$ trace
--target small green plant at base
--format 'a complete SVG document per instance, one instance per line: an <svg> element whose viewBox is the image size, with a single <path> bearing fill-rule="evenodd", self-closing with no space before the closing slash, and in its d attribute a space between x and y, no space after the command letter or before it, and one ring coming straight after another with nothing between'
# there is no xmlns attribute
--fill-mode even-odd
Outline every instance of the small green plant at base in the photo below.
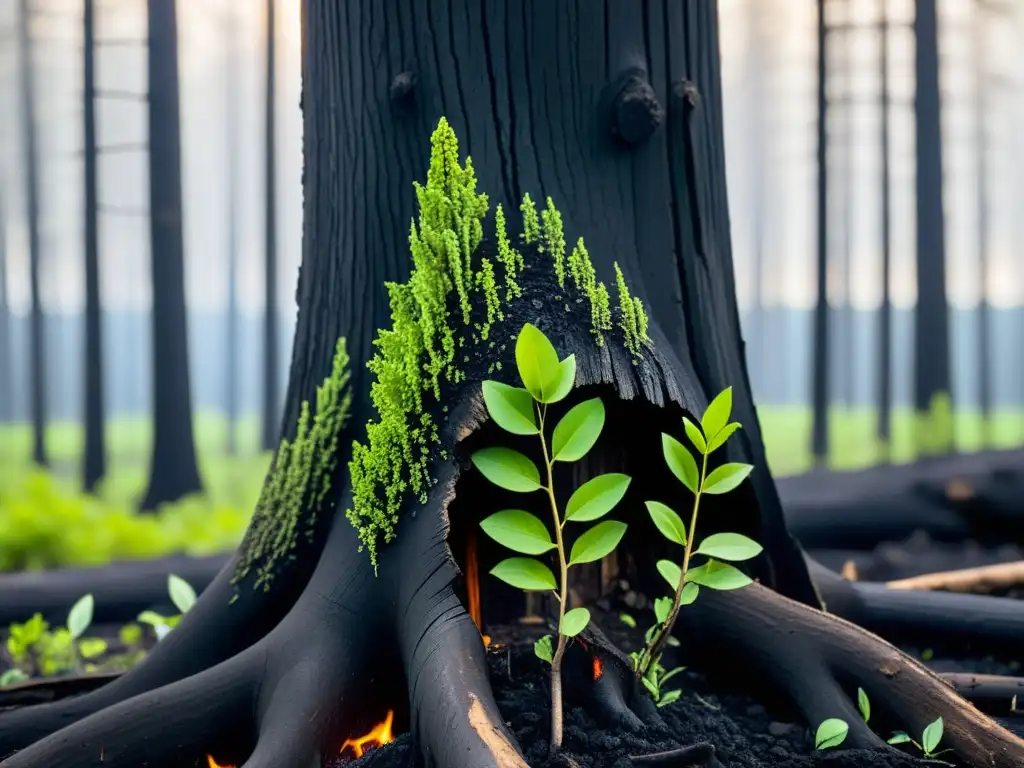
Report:
<svg viewBox="0 0 1024 768"><path fill-rule="evenodd" d="M671 678L685 670L685 667L678 667L668 670L659 660L651 665L647 675L641 678L641 682L650 693L658 707L663 707L675 702L680 698L682 692L678 689L664 691L664 684ZM654 605L656 620L648 629L645 634L645 644L650 643L661 622L671 605L671 598L664 597L656 600ZM630 614L621 613L619 617L621 622L632 628L636 628L637 624L635 619ZM629 655L635 672L642 656L641 651L632 651ZM669 636L666 643L670 646L680 646L679 642L675 637Z"/></svg>
<svg viewBox="0 0 1024 768"><path fill-rule="evenodd" d="M164 616L152 610L143 611L138 617L138 621L151 627L156 635L158 641L163 639L180 621L182 617L197 601L197 595L190 584L176 575L172 574L168 578L168 592L174 605L178 608L179 614L171 616Z"/></svg>
<svg viewBox="0 0 1024 768"><path fill-rule="evenodd" d="M700 587L722 590L737 589L753 583L742 571L723 561L739 562L753 558L761 553L762 547L750 538L737 533L723 532L710 535L694 550L694 544L701 498L706 494L723 494L738 487L752 470L751 464L725 463L708 474L708 458L742 425L730 421L732 406L731 386L714 398L702 415L700 427L684 416L683 423L686 434L702 457L702 465L700 469L689 450L671 435L662 433L663 455L670 470L694 496L689 529L673 509L659 501L645 501L650 517L664 537L684 548L681 565L669 560L660 560L656 567L673 589L673 596L655 602L658 625L636 663L637 676L643 681L648 678L652 667L658 663L681 608L697 600ZM690 569L690 561L693 554L707 556L706 564Z"/></svg>
<svg viewBox="0 0 1024 768"><path fill-rule="evenodd" d="M933 758L951 750L947 749L936 751L942 738L944 727L943 718L939 717L924 729L920 743L914 740L905 732L897 731L888 740L889 745L896 745L910 743L919 749L926 758Z"/></svg>
<svg viewBox="0 0 1024 768"><path fill-rule="evenodd" d="M837 747L845 741L849 731L849 725L844 720L837 718L830 718L822 722L818 727L815 737L815 750L823 750Z"/></svg>
<svg viewBox="0 0 1024 768"><path fill-rule="evenodd" d="M858 707L865 723L868 723L870 719L870 702L866 693L862 688L858 687Z"/></svg>
<svg viewBox="0 0 1024 768"><path fill-rule="evenodd" d="M533 557L512 557L497 563L490 574L523 591L553 591L560 605L557 643L548 635L535 643L535 655L551 664L551 749L556 750L562 743L562 696L561 665L568 639L581 633L590 621L590 611L583 606L568 610L568 571L571 566L597 561L614 551L626 529L625 523L605 519L577 537L567 557L563 533L566 523L594 522L611 511L624 495L631 480L627 475L611 473L591 478L573 492L562 515L556 500L553 476L555 463L580 461L596 443L605 422L604 403L597 397L573 406L555 426L549 443L544 431L549 406L566 398L575 383L576 363L573 354L560 361L551 342L537 327L526 323L517 338L515 356L524 389L493 381L483 382L483 398L489 414L499 427L515 435L537 435L540 439L546 476L544 483L535 463L522 453L505 447L487 447L472 454L472 462L491 483L517 493L546 492L555 534L554 542L546 524L528 511L513 509L500 511L481 521L481 529L497 542L520 554L538 556L556 550L559 572L558 581L548 566Z"/></svg>
<svg viewBox="0 0 1024 768"><path fill-rule="evenodd" d="M101 638L83 637L92 622L94 607L94 600L92 594L86 594L74 604L68 615L66 626L52 630L41 614L37 613L24 624L13 623L9 626L6 649L15 666L0 676L0 685L10 685L27 680L34 676L50 676L95 669L92 661L107 652L107 642Z"/></svg>

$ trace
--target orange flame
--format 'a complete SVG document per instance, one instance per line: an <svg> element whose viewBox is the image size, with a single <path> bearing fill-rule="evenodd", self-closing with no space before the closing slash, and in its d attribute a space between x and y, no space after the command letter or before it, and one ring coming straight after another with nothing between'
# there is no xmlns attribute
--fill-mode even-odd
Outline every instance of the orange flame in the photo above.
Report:
<svg viewBox="0 0 1024 768"><path fill-rule="evenodd" d="M343 753L350 746L356 758L362 757L364 753L364 745L370 743L381 746L394 740L392 728L394 714L393 710L388 710L385 720L378 724L365 735L352 739L347 739L343 744L339 752Z"/></svg>
<svg viewBox="0 0 1024 768"><path fill-rule="evenodd" d="M603 675L603 664L601 660L595 655L592 660L593 674L593 680L596 681Z"/></svg>
<svg viewBox="0 0 1024 768"><path fill-rule="evenodd" d="M490 635L482 634L482 640L485 648L490 647L491 643L491 639Z"/></svg>
<svg viewBox="0 0 1024 768"><path fill-rule="evenodd" d="M226 765L221 765L217 763L214 759L212 755L208 754L207 756L208 762L208 768L234 768L234 766Z"/></svg>
<svg viewBox="0 0 1024 768"><path fill-rule="evenodd" d="M482 616L480 596L479 570L477 557L476 538L475 532L471 530L468 535L466 546L465 576L467 593L468 611L478 631L482 631Z"/></svg>

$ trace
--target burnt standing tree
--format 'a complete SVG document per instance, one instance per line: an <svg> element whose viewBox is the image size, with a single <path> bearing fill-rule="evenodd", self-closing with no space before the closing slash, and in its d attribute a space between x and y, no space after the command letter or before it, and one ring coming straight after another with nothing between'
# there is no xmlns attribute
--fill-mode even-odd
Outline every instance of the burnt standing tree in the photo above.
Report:
<svg viewBox="0 0 1024 768"><path fill-rule="evenodd" d="M880 306L878 341L879 358L877 388L877 437L888 454L891 436L892 392L892 313L891 290L891 185L890 162L890 132L889 41L888 0L879 0L878 10L879 20L879 50L880 134L881 172L880 183L882 258L881 270L882 296Z"/></svg>
<svg viewBox="0 0 1024 768"><path fill-rule="evenodd" d="M601 442L584 475L619 465L634 481L620 509L638 509L643 494L670 495L676 486L657 456L660 432L703 410L710 395L732 385L734 418L745 426L722 452L756 467L748 483L702 513L709 532L721 526L756 536L766 549L754 567L761 583L735 592L704 592L677 623L691 663L775 688L812 724L837 716L851 723L847 746L893 753L861 720L850 695L859 684L890 717L917 733L939 714L946 719L946 742L968 766L1010 768L1024 759L1024 743L979 713L918 662L840 617L879 623L904 596L843 581L806 560L788 533L764 452L745 367L735 295L726 200L716 6L712 3L608 3L601 14L547 1L529 4L513 18L504 2L425 4L306 0L303 30L305 217L298 319L287 402L288 444L279 451L243 546L178 626L140 666L92 694L0 715L0 750L3 768L183 765L215 754L217 761L252 768L318 765L391 707L397 727L411 729L425 765L449 768L525 767L492 694L479 630L465 605L492 582L472 580L490 564L483 546L473 559L465 546L480 519L481 476L469 468L468 453L498 437L481 404L482 378L514 380L513 339L525 321L536 324L577 362L576 398L601 393L613 440ZM609 646L573 644L589 671L594 653L606 672L575 679L575 697L630 728L651 705ZM927 611L903 610L908 624L933 633L939 615L979 642L1018 641L1024 620L1015 603L979 622L991 605L982 598L964 628L956 597L925 595ZM636 562L638 583L655 584L656 533L633 513L620 562ZM542 237L528 196L561 201L561 216L547 203ZM476 607L482 626L500 606L484 592ZM374 358L369 372L357 363L349 379L343 336L354 362Z"/></svg>
<svg viewBox="0 0 1024 768"><path fill-rule="evenodd" d="M264 113L265 134L264 159L265 183L264 191L265 243L264 288L265 305L264 318L263 368L262 447L266 450L273 450L276 446L280 422L279 414L280 402L278 380L278 323L279 317L277 297L276 119L276 41L275 0L266 0L266 73Z"/></svg>
<svg viewBox="0 0 1024 768"><path fill-rule="evenodd" d="M21 129L24 163L25 192L29 255L30 299L29 336L29 392L33 433L33 461L42 466L48 465L46 446L46 364L45 321L40 293L41 256L38 151L38 142L35 107L34 62L31 27L32 6L29 0L20 0L18 23L19 51L20 55Z"/></svg>
<svg viewBox="0 0 1024 768"><path fill-rule="evenodd" d="M828 173L828 90L827 86L828 56L830 37L826 15L828 4L823 0L817 0L817 142L816 155L817 177L817 256L816 298L813 326L811 394L812 398L812 428L811 449L815 462L821 464L827 460L829 447L829 329L830 307L828 293L828 194L829 190Z"/></svg>
<svg viewBox="0 0 1024 768"><path fill-rule="evenodd" d="M85 297L84 420L83 487L88 492L93 490L105 473L102 320L98 243L97 152L95 109L95 21L93 0L84 0L83 13L83 41L84 45L83 82L84 225Z"/></svg>
<svg viewBox="0 0 1024 768"><path fill-rule="evenodd" d="M148 0L148 99L151 268L152 272L153 442L149 484L140 508L148 511L202 489L196 459L192 425L183 244L176 0Z"/></svg>
<svg viewBox="0 0 1024 768"><path fill-rule="evenodd" d="M915 51L916 223L916 279L917 295L914 320L914 409L919 417L947 408L951 395L951 369L948 304L946 290L945 243L945 221L943 203L943 162L939 76L937 0L916 0L914 23ZM933 432L920 448L930 451L945 451L952 446L952 423L937 423L938 433Z"/></svg>

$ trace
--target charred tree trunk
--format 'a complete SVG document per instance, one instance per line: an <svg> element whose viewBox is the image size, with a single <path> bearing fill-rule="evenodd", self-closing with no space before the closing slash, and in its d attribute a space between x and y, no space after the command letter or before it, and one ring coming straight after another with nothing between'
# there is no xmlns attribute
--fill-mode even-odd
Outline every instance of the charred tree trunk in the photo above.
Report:
<svg viewBox="0 0 1024 768"><path fill-rule="evenodd" d="M224 374L225 378L224 407L227 426L227 453L234 456L237 452L238 393L238 310L237 291L239 247L238 238L239 152L240 133L239 128L239 26L236 14L232 13L236 6L229 4L229 12L225 13L224 33L226 42L225 49L225 115L226 133L225 142L227 189L226 199L227 239L227 295Z"/></svg>
<svg viewBox="0 0 1024 768"><path fill-rule="evenodd" d="M812 454L817 465L827 462L829 446L829 376L830 370L829 347L829 324L830 308L828 290L828 94L827 88L829 31L826 17L827 3L823 0L817 0L817 7L817 166L817 291L813 326L812 371L811 393L812 397Z"/></svg>
<svg viewBox="0 0 1024 768"><path fill-rule="evenodd" d="M914 355L914 406L919 418L929 414L939 399L951 397L951 366L945 258L945 221L943 205L943 162L938 40L937 0L916 0L914 23L915 44L916 230L917 297L915 308ZM935 444L930 439L924 449L942 451L952 446L952 433L934 435Z"/></svg>
<svg viewBox="0 0 1024 768"><path fill-rule="evenodd" d="M176 0L148 0L148 84L151 259L152 278L153 444L149 484L141 505L142 510L154 510L162 503L174 501L202 489L198 471L192 425L183 244Z"/></svg>
<svg viewBox="0 0 1024 768"><path fill-rule="evenodd" d="M98 244L97 155L95 108L95 21L93 0L84 0L83 14L84 72L83 102L84 154L84 187L85 323L84 383L85 387L84 420L83 487L86 492L92 492L105 473L105 463L103 373L102 314Z"/></svg>
<svg viewBox="0 0 1024 768"><path fill-rule="evenodd" d="M266 0L266 57L264 170L265 174L265 243L264 284L265 308L264 319L263 372L262 446L266 450L274 450L280 428L279 409L278 333L277 270L276 151L276 43L275 0Z"/></svg>
<svg viewBox="0 0 1024 768"><path fill-rule="evenodd" d="M946 719L947 743L973 768L1019 766L1024 744L972 709L944 683L879 639L821 611L807 565L788 532L765 457L745 366L737 312L726 201L716 7L710 3L607 3L603 12L548 2L529 3L521 16L500 1L446 3L307 0L303 5L304 239L286 424L298 453L279 452L241 551L149 659L116 682L73 699L0 716L0 753L12 753L1 768L174 766L213 754L219 762L254 768L316 766L392 708L396 729L410 729L427 768L523 768L527 765L504 723L488 681L483 644L463 598L473 593L455 559L479 518L479 476L469 469L468 450L496 438L480 399L481 378L513 378L487 367L497 359L512 369L514 336L526 321L537 323L577 360L577 386L607 399L611 433L596 459L623 462L639 487L625 507L636 509L644 493L672 492L657 453L659 432L703 410L710 395L732 385L734 417L745 426L722 452L755 465L751 481L709 510L708 521L757 536L766 546L754 569L763 586L702 596L684 618L683 636L700 640L687 650L711 665L736 658L788 695L809 723L837 715L848 719L853 747L888 749L859 719L845 688L861 684L913 730L940 712ZM426 135L438 125L428 186L456 174L444 114L465 140L481 187L514 216L524 193L561 202L563 232L588 241L597 278L607 281L617 261L648 313L650 341L627 351L628 333L608 326L598 347L590 313L572 310L581 291L556 279L550 255L512 234L523 255L518 297L505 293L489 347L464 330L485 311L478 297L465 324L454 300L448 321L460 335L463 378L444 378L439 396L424 388L424 416L438 428L422 498L402 498L391 543L377 538L377 572L346 514L366 486L345 480L353 437L372 444L381 422L369 400L368 360L378 328L391 328L384 281L409 281L408 223L419 211L407 180L421 179L428 160ZM623 656L594 632L570 648L589 670L595 657L607 665L581 696L628 730L654 707L637 689ZM652 528L626 511L635 527L623 553L648 578L654 571ZM500 235L487 235L468 264L501 251ZM409 412L387 414L396 441L413 425ZM348 337L353 377L340 376L339 335ZM408 321L402 285L394 285L395 328ZM419 250L417 270L453 279ZM337 397L343 389L354 395L350 410ZM403 340L381 332L382 348ZM377 459L403 462L402 451ZM302 405L316 402L316 418Z"/></svg>
<svg viewBox="0 0 1024 768"><path fill-rule="evenodd" d="M879 58L881 153L881 203L882 255L881 274L882 294L879 316L878 347L879 353L877 388L877 433L879 441L888 453L891 439L892 391L892 324L891 279L891 188L890 165L890 135L889 42L888 0L879 0L879 25L880 53Z"/></svg>
<svg viewBox="0 0 1024 768"><path fill-rule="evenodd" d="M29 347L29 390L33 439L33 461L40 466L48 466L46 446L47 398L45 321L40 292L41 266L40 216L38 154L38 142L35 105L34 65L32 38L30 27L32 8L30 0L20 0L18 27L20 62L20 87L22 103L21 124L29 257L30 298Z"/></svg>
<svg viewBox="0 0 1024 768"><path fill-rule="evenodd" d="M7 249L8 227L6 200L6 177L0 175L0 424L12 421L14 417L13 388L11 361L11 315L7 295Z"/></svg>

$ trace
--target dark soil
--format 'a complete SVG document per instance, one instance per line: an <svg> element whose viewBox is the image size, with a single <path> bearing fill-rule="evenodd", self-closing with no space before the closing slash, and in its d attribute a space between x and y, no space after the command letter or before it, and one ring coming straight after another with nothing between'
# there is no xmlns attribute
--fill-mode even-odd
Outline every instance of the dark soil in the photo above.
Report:
<svg viewBox="0 0 1024 768"><path fill-rule="evenodd" d="M669 687L681 686L685 694L676 702L660 710L666 727L650 727L638 734L603 729L579 706L567 709L564 744L565 757L548 758L549 719L548 666L534 656L531 643L520 639L518 644L490 649L488 654L492 685L500 710L519 743L531 768L631 768L637 765L629 757L669 751L703 742L713 745L716 756L703 765L730 768L912 768L936 764L893 751L888 754L842 749L814 752L812 734L784 713L773 711L746 694L717 692L702 676L687 672L675 677ZM340 758L331 768L416 768L415 751L408 733L388 745L370 751L358 760ZM665 762L661 766L683 768L685 762Z"/></svg>

